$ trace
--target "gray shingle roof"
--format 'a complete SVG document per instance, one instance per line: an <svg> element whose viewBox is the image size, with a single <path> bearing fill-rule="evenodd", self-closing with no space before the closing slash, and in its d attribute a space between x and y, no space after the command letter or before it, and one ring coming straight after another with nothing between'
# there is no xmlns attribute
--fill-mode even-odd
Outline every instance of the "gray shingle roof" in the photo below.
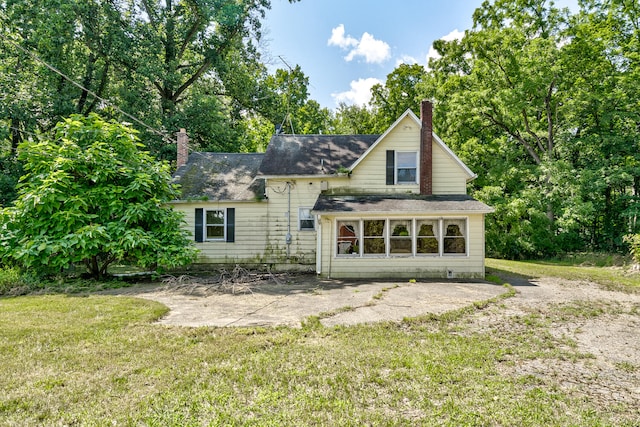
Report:
<svg viewBox="0 0 640 427"><path fill-rule="evenodd" d="M433 195L427 196L416 194L401 194L397 195L346 195L340 196L320 195L313 209L313 213L393 213L397 212L416 213L451 212L468 213L488 213L493 212L493 208L467 195Z"/></svg>
<svg viewBox="0 0 640 427"><path fill-rule="evenodd" d="M260 174L265 176L284 175L323 175L336 173L340 167L348 167L354 162L378 139L379 135L292 135L280 134L272 137L266 151L264 160L259 170Z"/></svg>
<svg viewBox="0 0 640 427"><path fill-rule="evenodd" d="M263 198L265 188L264 179L257 177L258 170L263 158L264 154L194 152L190 154L187 164L179 168L174 175L174 182L181 185L182 200L195 199L242 201L254 200Z"/></svg>

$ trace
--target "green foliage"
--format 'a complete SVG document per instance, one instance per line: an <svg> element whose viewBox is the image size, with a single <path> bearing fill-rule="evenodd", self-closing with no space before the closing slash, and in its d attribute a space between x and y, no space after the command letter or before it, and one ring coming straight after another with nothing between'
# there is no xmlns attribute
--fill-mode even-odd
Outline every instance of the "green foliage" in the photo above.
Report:
<svg viewBox="0 0 640 427"><path fill-rule="evenodd" d="M471 169L479 173L479 178L471 183L470 193L496 208L496 212L487 217L487 252L495 256L517 259L549 256L568 251L625 251L623 236L638 231L640 183L640 116L637 111L640 94L637 84L640 53L635 26L638 21L638 11L622 2L583 2L581 11L573 15L548 3L530 0L484 2L474 13L474 25L461 40L439 40L433 44L440 56L430 61L430 71L417 83L421 97L435 99L434 128Z"/></svg>
<svg viewBox="0 0 640 427"><path fill-rule="evenodd" d="M22 170L21 163L14 157L0 157L0 208L12 204L17 195L17 191L16 186L23 171Z"/></svg>
<svg viewBox="0 0 640 427"><path fill-rule="evenodd" d="M117 123L104 121L96 114L85 116L75 115L55 126L53 140L34 143L23 143L20 147L20 157L25 163L26 175L22 177L16 206L1 210L0 259L42 272L56 272L80 262L92 277L103 277L112 262L123 261L150 268L182 266L192 260L195 250L181 227L182 217L165 204L177 194L171 184L168 164L156 162L147 152L140 151L141 145L131 129Z"/></svg>
<svg viewBox="0 0 640 427"><path fill-rule="evenodd" d="M640 234L632 234L625 236L625 242L629 245L631 254L636 263L640 263Z"/></svg>
<svg viewBox="0 0 640 427"><path fill-rule="evenodd" d="M384 85L378 84L374 85L371 90L372 97L371 104L376 117L375 123L376 127L375 133L382 133L402 114L408 109L412 109L414 113L419 114L422 95L419 90L421 81L427 77L423 66L418 64L400 64L397 68L388 75Z"/></svg>
<svg viewBox="0 0 640 427"><path fill-rule="evenodd" d="M17 267L0 267L0 295L8 294L10 290L22 285L22 279L20 271Z"/></svg>

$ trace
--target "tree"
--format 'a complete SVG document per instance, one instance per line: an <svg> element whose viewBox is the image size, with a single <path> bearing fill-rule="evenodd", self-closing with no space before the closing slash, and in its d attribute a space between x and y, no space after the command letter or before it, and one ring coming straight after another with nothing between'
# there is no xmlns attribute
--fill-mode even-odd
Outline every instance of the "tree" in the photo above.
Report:
<svg viewBox="0 0 640 427"><path fill-rule="evenodd" d="M340 103L335 113L334 123L335 133L340 134L372 134L376 133L379 126L375 126L375 120L373 114L366 106L352 105L348 105L344 103Z"/></svg>
<svg viewBox="0 0 640 427"><path fill-rule="evenodd" d="M191 262L196 252L182 227L183 217L165 204L176 197L167 164L157 162L146 152L141 151L141 145L132 129L114 122L106 122L94 113L87 116L75 115L55 126L52 139L39 142L26 142L20 145L19 151L26 173L22 178L15 206L0 210L0 260L46 273L67 268L75 264L83 264L91 277L100 278L105 275L110 264L121 261L147 267L173 267Z"/></svg>
<svg viewBox="0 0 640 427"><path fill-rule="evenodd" d="M419 89L420 83L427 77L423 66L418 64L401 64L389 74L384 85L378 84L374 85L371 90L372 98L370 103L376 116L377 133L380 133L387 129L396 119L408 109L412 109L415 113L419 113L420 109L420 103L423 99Z"/></svg>

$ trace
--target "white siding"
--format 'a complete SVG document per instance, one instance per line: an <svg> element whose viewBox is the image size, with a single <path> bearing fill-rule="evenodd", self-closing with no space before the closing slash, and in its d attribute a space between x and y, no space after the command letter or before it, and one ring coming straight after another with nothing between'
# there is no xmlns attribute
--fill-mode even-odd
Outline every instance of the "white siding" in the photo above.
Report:
<svg viewBox="0 0 640 427"><path fill-rule="evenodd" d="M356 167L353 171L348 184L352 192L377 193L419 193L419 185L386 185L386 150L403 151L411 151L420 152L420 127L411 117L405 117L396 127L392 129ZM468 175L458 162L447 153L434 138L432 145L432 194L466 194L466 183ZM418 164L418 177L420 172Z"/></svg>
<svg viewBox="0 0 640 427"><path fill-rule="evenodd" d="M466 184L467 174L452 157L443 150L440 145L434 142L432 156L432 192L437 195L448 194L466 194Z"/></svg>
<svg viewBox="0 0 640 427"><path fill-rule="evenodd" d="M336 256L335 244L336 238L336 217L324 216L322 220L322 254L319 272L322 276L336 278L365 278L369 277L384 278L447 278L448 271L452 272L454 278L484 278L484 216L480 214L465 215L468 219L467 224L468 228L467 239L468 254L463 256L457 255L396 257L390 256L350 257ZM460 213L442 213L442 217L461 218ZM406 216L385 216L389 218L406 218Z"/></svg>
<svg viewBox="0 0 640 427"><path fill-rule="evenodd" d="M406 117L382 140L376 146L354 169L350 179L349 186L356 192L374 193L378 194L383 193L394 193L419 192L419 187L417 184L413 185L386 185L386 150L405 151L419 151L420 143L420 128L415 121L408 117Z"/></svg>
<svg viewBox="0 0 640 427"><path fill-rule="evenodd" d="M299 230L298 215L300 207L312 208L320 192L320 179L310 180L290 180L290 200L288 181L276 181L270 180L267 186L267 200L259 202L204 202L174 203L173 208L184 213L186 222L185 228L194 239L195 213L196 208L213 209L235 208L235 242L218 241L196 242L196 247L201 251L197 263L230 263L270 264L278 266L287 265L302 269L311 269L316 261L316 231ZM287 246L286 237L290 226L291 244Z"/></svg>

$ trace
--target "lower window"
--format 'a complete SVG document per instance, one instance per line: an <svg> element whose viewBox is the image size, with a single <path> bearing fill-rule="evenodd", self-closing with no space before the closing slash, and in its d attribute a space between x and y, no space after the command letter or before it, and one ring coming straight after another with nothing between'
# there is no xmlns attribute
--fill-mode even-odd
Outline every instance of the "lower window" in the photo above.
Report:
<svg viewBox="0 0 640 427"><path fill-rule="evenodd" d="M429 255L441 256L446 255L467 255L467 218L415 219L381 219L341 220L337 221L336 255L356 255L360 256L373 255L379 255L395 257L406 256Z"/></svg>
<svg viewBox="0 0 640 427"><path fill-rule="evenodd" d="M206 220L205 224L206 234L206 240L225 240L225 219L224 210L206 210Z"/></svg>
<svg viewBox="0 0 640 427"><path fill-rule="evenodd" d="M466 254L466 220L462 219L445 219L443 225L444 235L443 252L446 254Z"/></svg>

